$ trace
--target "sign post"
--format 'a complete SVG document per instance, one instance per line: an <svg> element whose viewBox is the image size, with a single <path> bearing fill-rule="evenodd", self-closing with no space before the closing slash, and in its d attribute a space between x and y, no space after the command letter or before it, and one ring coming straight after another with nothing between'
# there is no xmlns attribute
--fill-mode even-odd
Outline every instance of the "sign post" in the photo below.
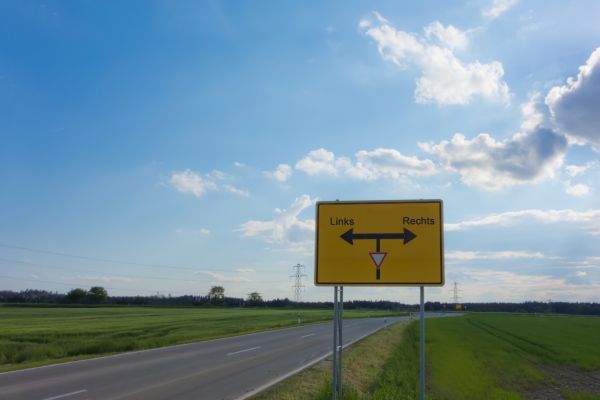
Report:
<svg viewBox="0 0 600 400"><path fill-rule="evenodd" d="M315 286L334 286L334 342L333 365L333 399L342 398L342 366L343 286L405 286L420 287L420 399L424 399L425 383L424 348L424 286L444 286L443 220L441 200L406 200L402 201L344 201L318 202L316 206L315 274Z"/></svg>
<svg viewBox="0 0 600 400"><path fill-rule="evenodd" d="M422 285L420 288L420 400L424 400L425 386L425 330L425 326L424 322L425 318L424 301L424 288Z"/></svg>

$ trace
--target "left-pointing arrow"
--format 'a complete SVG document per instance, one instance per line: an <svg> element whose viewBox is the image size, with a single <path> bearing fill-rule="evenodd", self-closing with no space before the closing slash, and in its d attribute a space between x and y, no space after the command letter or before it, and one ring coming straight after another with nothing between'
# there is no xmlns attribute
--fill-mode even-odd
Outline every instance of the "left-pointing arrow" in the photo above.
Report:
<svg viewBox="0 0 600 400"><path fill-rule="evenodd" d="M340 236L340 237L351 245L353 245L353 241L356 240L370 239L372 240L395 239L403 239L403 243L406 244L418 236L406 228L404 228L402 233L354 233L352 228L346 232Z"/></svg>

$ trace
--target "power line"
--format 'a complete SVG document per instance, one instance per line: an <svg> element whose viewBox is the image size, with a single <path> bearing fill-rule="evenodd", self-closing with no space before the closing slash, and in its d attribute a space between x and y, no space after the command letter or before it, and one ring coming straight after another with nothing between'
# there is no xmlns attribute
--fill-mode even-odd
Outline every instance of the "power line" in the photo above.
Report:
<svg viewBox="0 0 600 400"><path fill-rule="evenodd" d="M112 259L108 258L94 257L54 251L34 248L22 246L18 246L0 243L0 247L22 250L39 253L60 256L81 259L99 262L128 265L158 268L176 269L197 271L198 268L185 267L159 264L153 264L136 262Z"/></svg>
<svg viewBox="0 0 600 400"><path fill-rule="evenodd" d="M94 257L88 256L42 249L29 247L12 245L10 244L0 243L0 247L21 250L38 253L86 260L98 262L146 267L168 269L174 269L198 272L201 268L195 267L177 266L165 264L155 264L121 260L102 257ZM236 272L231 270L220 270L224 272Z"/></svg>
<svg viewBox="0 0 600 400"><path fill-rule="evenodd" d="M50 270L59 270L74 271L89 272L99 274L107 274L107 271L101 271L78 267L54 266L45 265L28 261L9 259L0 257L0 261L23 264ZM191 279L182 279L167 277L146 276L138 275L115 273L110 273L110 275L126 278L132 278L168 281L185 282L189 283ZM199 278L197 279L203 283L237 283L252 284L257 283L252 281L244 282L229 282L221 280L210 280ZM265 281L261 280L260 283L281 283L281 281Z"/></svg>

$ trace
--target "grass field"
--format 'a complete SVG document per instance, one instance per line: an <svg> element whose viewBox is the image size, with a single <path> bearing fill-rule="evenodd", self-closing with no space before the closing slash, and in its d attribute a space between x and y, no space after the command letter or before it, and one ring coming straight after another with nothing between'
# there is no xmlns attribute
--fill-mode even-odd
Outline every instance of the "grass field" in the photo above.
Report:
<svg viewBox="0 0 600 400"><path fill-rule="evenodd" d="M600 318L498 314L472 314L462 317L431 319L426 321L427 400L503 399L554 399L585 400L600 399ZM371 344L359 343L349 350L344 375L345 384L348 388L346 400L380 400L413 399L418 397L419 372L418 368L419 328L416 321L396 333L402 335L402 341L385 335L390 332L381 332L369 338ZM328 385L330 370L320 372L320 384L313 384L310 389L298 390L298 383L288 382L271 391L275 396L258 397L260 400L283 399L326 399L331 397ZM364 369L361 365L377 365L376 379L364 379L352 371ZM369 349L374 342L386 349L386 354L377 353ZM374 370L369 367L369 375L373 376ZM352 356L355 351L359 356Z"/></svg>
<svg viewBox="0 0 600 400"><path fill-rule="evenodd" d="M95 356L217 338L297 325L299 314L303 323L309 323L330 320L333 314L332 310L269 309L257 308L236 309L228 308L174 308L140 307L43 308L39 307L12 307L0 306L0 371L5 371ZM345 310L345 317L350 318L373 316L391 316L389 311Z"/></svg>
<svg viewBox="0 0 600 400"><path fill-rule="evenodd" d="M572 317L565 316L492 314L475 314L460 318L455 318L428 320L426 327L426 343L429 377L430 399L466 399L470 398L505 399L537 398L600 399L600 318Z"/></svg>

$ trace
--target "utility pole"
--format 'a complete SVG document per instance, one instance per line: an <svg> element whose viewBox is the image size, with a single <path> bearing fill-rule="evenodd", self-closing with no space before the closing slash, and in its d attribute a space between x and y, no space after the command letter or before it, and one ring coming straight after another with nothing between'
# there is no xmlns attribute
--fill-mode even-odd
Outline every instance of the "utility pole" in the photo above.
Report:
<svg viewBox="0 0 600 400"><path fill-rule="evenodd" d="M294 290L294 302L299 303L301 300L301 295L302 289L306 286L302 283L302 279L307 276L305 273L305 266L300 264L296 264L296 265L292 267L294 271L292 275L289 277L294 278L294 282L292 286Z"/></svg>

